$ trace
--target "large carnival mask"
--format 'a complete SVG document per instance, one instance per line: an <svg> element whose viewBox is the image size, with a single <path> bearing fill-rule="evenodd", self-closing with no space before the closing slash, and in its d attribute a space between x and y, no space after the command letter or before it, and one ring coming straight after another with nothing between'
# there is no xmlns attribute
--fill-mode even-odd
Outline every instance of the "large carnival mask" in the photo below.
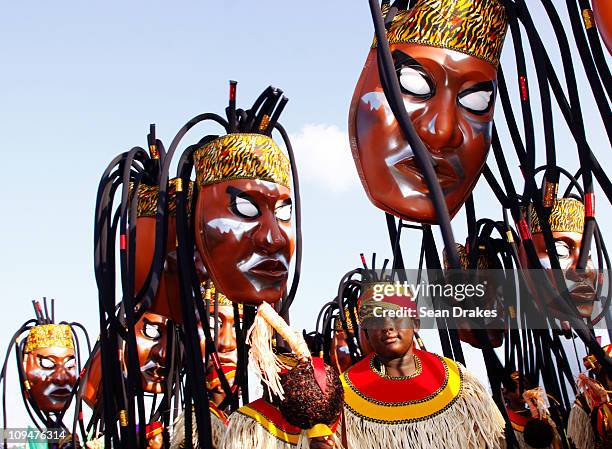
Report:
<svg viewBox="0 0 612 449"><path fill-rule="evenodd" d="M71 396L72 390L77 380L76 360L71 328L67 325L46 324L33 327L30 331L25 344L23 365L26 376L26 386L31 397L41 411L47 413L51 412L58 413L63 409Z"/></svg>
<svg viewBox="0 0 612 449"><path fill-rule="evenodd" d="M473 189L484 166L490 145L496 89L497 67L507 25L505 8L495 0L469 0L458 2L454 0L419 0L411 10L398 12L387 33L404 103L417 132L433 158L435 168L451 217L459 210ZM377 61L377 49L372 47L354 92L349 115L349 130L352 152L362 183L372 203L380 209L407 220L425 223L436 223L437 219L425 178L417 164L413 150L403 134L386 99L381 86Z"/></svg>
<svg viewBox="0 0 612 449"><path fill-rule="evenodd" d="M214 336L216 328L217 332L217 353L219 360L220 366L230 386L234 386L237 363L237 342L234 324L234 312L233 303L226 298L221 292L215 292L214 286L205 290L205 298L209 306L209 310L210 320L209 324L211 335ZM221 404L226 395L223 389L212 360L209 360L207 368L207 376L206 380L207 388L213 402L217 405ZM200 328L201 348L202 355L204 356L206 352L206 342L204 338L203 332ZM242 305L239 313L242 317Z"/></svg>
<svg viewBox="0 0 612 449"><path fill-rule="evenodd" d="M557 254L569 293L577 308L582 318L591 318L596 298L595 284L598 273L589 257L584 270L575 270L579 257L584 227L584 206L582 202L572 198L561 198L555 200L549 219L550 226L555 243ZM555 280L550 270L551 266L542 231L535 209L531 208L530 217L530 228L534 245L540 262L552 279ZM550 298L544 298L554 314L558 309ZM527 257L521 247L520 254L523 263L527 266Z"/></svg>
<svg viewBox="0 0 612 449"><path fill-rule="evenodd" d="M141 373L142 387L144 392L151 393L161 393L163 392L167 375L167 339L168 317L148 312L143 314L142 318L136 323L135 330L138 358Z"/></svg>
<svg viewBox="0 0 612 449"><path fill-rule="evenodd" d="M291 225L292 204L289 180L289 161L271 138L260 134L231 134L215 139L196 150L194 157L199 190L195 214L196 246L214 283L232 302L255 303L267 302L272 303L280 300L286 288L290 263L294 248L294 241Z"/></svg>

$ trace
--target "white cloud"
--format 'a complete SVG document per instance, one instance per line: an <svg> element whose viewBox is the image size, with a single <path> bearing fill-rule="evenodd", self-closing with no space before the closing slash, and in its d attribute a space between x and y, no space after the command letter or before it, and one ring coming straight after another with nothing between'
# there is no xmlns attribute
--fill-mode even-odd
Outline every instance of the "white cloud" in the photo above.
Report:
<svg viewBox="0 0 612 449"><path fill-rule="evenodd" d="M319 184L335 192L345 191L351 187L358 184L358 176L351 153L348 134L334 125L316 124L308 124L303 127L301 131L290 135L291 141L295 154L300 182L311 184Z"/></svg>

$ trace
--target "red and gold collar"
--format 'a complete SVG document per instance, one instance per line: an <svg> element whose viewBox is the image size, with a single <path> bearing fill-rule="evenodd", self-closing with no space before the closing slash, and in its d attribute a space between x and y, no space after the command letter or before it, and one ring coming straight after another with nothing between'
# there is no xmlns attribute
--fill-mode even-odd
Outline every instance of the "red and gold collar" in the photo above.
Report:
<svg viewBox="0 0 612 449"><path fill-rule="evenodd" d="M461 370L455 362L428 352L414 349L414 353L421 365L421 370L411 377L395 378L383 376L372 368L372 354L347 370L341 377L345 392L345 404L350 411L363 418L371 421L392 424L398 424L422 421L441 413L453 405L461 391L463 382Z"/></svg>
<svg viewBox="0 0 612 449"><path fill-rule="evenodd" d="M253 419L261 425L266 431L274 436L278 439L286 443L293 445L297 445L299 441L302 430L298 427L292 425L287 422L277 408L267 402L263 399L259 399L251 403L238 409L237 412Z"/></svg>

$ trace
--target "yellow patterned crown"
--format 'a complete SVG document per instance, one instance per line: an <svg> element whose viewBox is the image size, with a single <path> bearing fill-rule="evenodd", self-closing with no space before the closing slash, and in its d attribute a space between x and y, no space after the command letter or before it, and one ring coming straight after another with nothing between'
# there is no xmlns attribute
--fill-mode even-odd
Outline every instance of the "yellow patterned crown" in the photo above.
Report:
<svg viewBox="0 0 612 449"><path fill-rule="evenodd" d="M456 247L459 257L460 265L461 269L466 270L469 268L469 256L467 250L465 246L459 243L455 243ZM478 258L476 268L479 270L484 270L489 269L491 265L488 258L484 255L481 254ZM443 249L443 263L445 269L449 269L448 259L446 249Z"/></svg>
<svg viewBox="0 0 612 449"><path fill-rule="evenodd" d="M254 179L273 182L289 188L290 184L290 164L287 157L270 137L261 134L235 133L222 136L206 144L197 150L194 155L197 182L199 187L234 179Z"/></svg>
<svg viewBox="0 0 612 449"><path fill-rule="evenodd" d="M583 233L584 229L584 216L585 212L584 205L581 201L573 198L557 198L554 202L549 219L550 227L552 232L570 232ZM542 229L534 207L530 207L530 228L532 234L541 233Z"/></svg>
<svg viewBox="0 0 612 449"><path fill-rule="evenodd" d="M213 306L215 302L215 293L216 295L216 302L220 307L224 306L228 306L233 307L234 303L229 300L224 294L219 291L217 291L215 285L211 282L207 283L202 283L203 299ZM242 310L242 304L239 304L239 310Z"/></svg>
<svg viewBox="0 0 612 449"><path fill-rule="evenodd" d="M71 327L67 325L49 324L35 326L31 329L28 335L24 349L24 353L28 353L35 350L56 347L74 349Z"/></svg>
<svg viewBox="0 0 612 449"><path fill-rule="evenodd" d="M418 0L412 9L399 11L394 18L387 32L387 36L390 44L405 43L411 43L455 50L481 59L497 67L507 29L508 20L505 8L498 0Z"/></svg>
<svg viewBox="0 0 612 449"><path fill-rule="evenodd" d="M344 307L344 315L346 320L347 326L348 331L352 331L354 330L352 321L350 317L350 313L348 307ZM342 331L343 329L341 318L338 316L335 320L334 326L334 330L337 331ZM355 309L355 319L356 317L358 324L359 322L359 317L357 312Z"/></svg>
<svg viewBox="0 0 612 449"><path fill-rule="evenodd" d="M157 208L158 187L144 184L139 184L138 191L138 198L137 213L138 217L155 217ZM176 178L170 180L167 192L168 211L171 216L176 216L176 196L177 186L180 184L182 188L182 183L180 179ZM193 193L193 183L190 181L187 192L187 200L190 204ZM130 192L132 191L133 183L130 183Z"/></svg>

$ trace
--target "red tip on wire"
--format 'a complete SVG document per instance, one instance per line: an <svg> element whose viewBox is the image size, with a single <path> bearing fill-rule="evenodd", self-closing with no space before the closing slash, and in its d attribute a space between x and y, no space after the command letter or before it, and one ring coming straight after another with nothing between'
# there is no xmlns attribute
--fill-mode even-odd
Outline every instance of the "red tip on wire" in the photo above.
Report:
<svg viewBox="0 0 612 449"><path fill-rule="evenodd" d="M237 82L232 80L230 81L229 92L229 97L230 101L235 102L236 100L236 90Z"/></svg>
<svg viewBox="0 0 612 449"><path fill-rule="evenodd" d="M126 250L127 246L127 239L125 234L121 234L120 237L120 249L122 250Z"/></svg>
<svg viewBox="0 0 612 449"><path fill-rule="evenodd" d="M585 194L585 217L595 217L595 196L594 192L589 192Z"/></svg>
<svg viewBox="0 0 612 449"><path fill-rule="evenodd" d="M531 240L532 236L526 221L523 217L517 224L517 225L521 239L522 240Z"/></svg>
<svg viewBox="0 0 612 449"><path fill-rule="evenodd" d="M365 257L363 253L360 253L361 262L362 262L364 268L367 270L367 263Z"/></svg>
<svg viewBox="0 0 612 449"><path fill-rule="evenodd" d="M521 97L522 101L527 101L529 97L528 94L527 84L527 80L526 76L522 75L519 78Z"/></svg>
<svg viewBox="0 0 612 449"><path fill-rule="evenodd" d="M230 80L229 93L229 100L228 117L229 123L230 133L233 133L237 131L236 115L236 101L237 81Z"/></svg>

